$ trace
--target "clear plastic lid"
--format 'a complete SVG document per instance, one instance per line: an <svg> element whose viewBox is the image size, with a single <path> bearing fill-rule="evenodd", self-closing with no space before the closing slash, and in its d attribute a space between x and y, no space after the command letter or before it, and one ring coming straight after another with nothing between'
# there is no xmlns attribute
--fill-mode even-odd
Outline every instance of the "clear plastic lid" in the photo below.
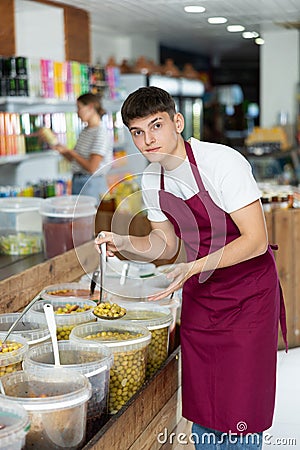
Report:
<svg viewBox="0 0 300 450"><path fill-rule="evenodd" d="M148 345L151 339L151 334L147 328L138 325L127 323L121 323L115 324L107 323L108 321L103 320L98 322L79 325L73 328L70 335L70 342L97 342L106 345L114 352L129 351L135 349L142 348Z"/></svg>
<svg viewBox="0 0 300 450"><path fill-rule="evenodd" d="M69 218L76 218L90 216L96 214L96 209L97 199L91 196L77 195L63 196L52 197L45 199L39 210L41 215L46 216L52 217Z"/></svg>
<svg viewBox="0 0 300 450"><path fill-rule="evenodd" d="M29 430L30 426L30 421L29 416L27 412L23 407L23 406L4 398L1 398L0 405L0 423L2 426L0 429L0 448L4 448L9 445L13 448L12 445L15 444L15 448L22 448L16 445L16 440L22 442L24 437Z"/></svg>
<svg viewBox="0 0 300 450"><path fill-rule="evenodd" d="M30 310L29 315L32 319L32 320L43 324L47 323L44 310L44 305L48 303L52 304L54 310L55 316L55 321L57 325L73 324L87 322L95 320L95 317L93 313L93 310L96 305L94 301L90 300L77 299L73 297L73 298L59 298L49 299L51 298L44 299L44 298L35 303ZM64 308L68 304L74 306L78 306L77 310L72 312L64 313L56 313L57 308ZM84 309L86 305L89 309ZM85 310L78 311L79 308Z"/></svg>
<svg viewBox="0 0 300 450"><path fill-rule="evenodd" d="M71 378L68 370L53 367L46 370L37 370L33 373L22 371L15 372L4 375L1 379L7 398L20 404L28 411L54 411L74 407L88 401L91 396L92 392L91 384L83 374L73 372Z"/></svg>
<svg viewBox="0 0 300 450"><path fill-rule="evenodd" d="M58 345L61 367L79 372L83 374L89 378L95 375L110 369L113 363L113 356L111 351L107 346L87 341L85 343L81 343L66 341L59 341ZM23 362L23 370L30 371L37 369L46 369L54 366L54 355L52 343L46 343L37 346L29 350Z"/></svg>
<svg viewBox="0 0 300 450"><path fill-rule="evenodd" d="M168 327L170 326L173 320L173 316L171 312L167 307L163 306L154 305L149 302L140 303L138 302L134 304L128 303L123 302L121 306L126 307L126 315L120 320L137 324L147 327L148 330L152 330L157 329Z"/></svg>
<svg viewBox="0 0 300 450"><path fill-rule="evenodd" d="M11 343L16 343L21 345L14 350L5 352L1 351L0 354L0 366L6 366L21 361L28 350L29 346L27 340L23 337L19 335L10 335L5 344L7 347ZM2 342L5 337L7 333L0 333L0 347L2 347Z"/></svg>
<svg viewBox="0 0 300 450"><path fill-rule="evenodd" d="M37 344L45 340L50 337L49 329L46 324L44 325L40 323L33 321L28 314L18 323L15 329L11 335L11 339L13 339L13 336L17 334L22 336L27 340L29 345ZM20 317L21 313L8 313L6 314L0 314L0 332L6 332L15 321Z"/></svg>
<svg viewBox="0 0 300 450"><path fill-rule="evenodd" d="M15 214L26 212L39 211L45 199L37 197L11 197L7 198L0 198L0 212L11 213L17 213Z"/></svg>
<svg viewBox="0 0 300 450"><path fill-rule="evenodd" d="M44 288L43 299L54 301L52 300L62 300L67 301L71 299L76 302L76 299L87 300L91 300L90 295L89 283L88 285L81 282L71 282L69 283L62 283L58 284L50 285Z"/></svg>

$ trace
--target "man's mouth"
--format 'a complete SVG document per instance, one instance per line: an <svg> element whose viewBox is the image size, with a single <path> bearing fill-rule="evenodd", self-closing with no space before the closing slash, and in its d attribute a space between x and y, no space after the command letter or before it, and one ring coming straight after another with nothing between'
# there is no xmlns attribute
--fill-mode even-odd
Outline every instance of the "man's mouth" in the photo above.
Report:
<svg viewBox="0 0 300 450"><path fill-rule="evenodd" d="M160 147L154 147L156 148L145 149L146 154L147 153L152 152L158 152L160 149Z"/></svg>

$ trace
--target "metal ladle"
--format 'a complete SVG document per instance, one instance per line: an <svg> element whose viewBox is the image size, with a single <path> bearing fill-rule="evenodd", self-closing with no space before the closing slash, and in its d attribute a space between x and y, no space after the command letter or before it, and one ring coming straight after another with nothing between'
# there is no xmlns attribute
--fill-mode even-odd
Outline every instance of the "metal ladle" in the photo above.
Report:
<svg viewBox="0 0 300 450"><path fill-rule="evenodd" d="M99 300L97 304L97 306L103 303L103 290L104 278L106 270L106 243L104 243L100 245L101 252L100 257L100 265L99 269L100 275L99 298ZM106 320L114 320L118 319L122 317L126 314L126 310L122 307L122 314L118 315L117 317L113 317L111 316L98 314L95 310L97 311L96 307L93 311L93 314L98 318ZM94 286L95 281L94 276L96 272L94 272L91 284L91 287L90 292L92 289L92 282ZM105 235L102 231L99 235L99 237L105 237Z"/></svg>
<svg viewBox="0 0 300 450"><path fill-rule="evenodd" d="M3 348L3 345L6 341L11 333L13 332L17 325L21 320L24 316L29 310L38 300L42 298L42 295L45 291L45 289L44 289L38 293L34 298L24 309L20 315L16 320L11 326L7 332L7 333L4 339L2 340L1 349Z"/></svg>

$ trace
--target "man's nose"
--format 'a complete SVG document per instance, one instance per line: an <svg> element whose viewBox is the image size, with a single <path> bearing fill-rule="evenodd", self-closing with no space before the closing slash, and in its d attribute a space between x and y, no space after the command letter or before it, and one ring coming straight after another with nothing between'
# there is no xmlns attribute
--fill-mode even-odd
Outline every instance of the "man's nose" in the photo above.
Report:
<svg viewBox="0 0 300 450"><path fill-rule="evenodd" d="M145 136L145 144L148 145L149 145L155 141L155 139L154 135L150 132L146 132L144 136Z"/></svg>

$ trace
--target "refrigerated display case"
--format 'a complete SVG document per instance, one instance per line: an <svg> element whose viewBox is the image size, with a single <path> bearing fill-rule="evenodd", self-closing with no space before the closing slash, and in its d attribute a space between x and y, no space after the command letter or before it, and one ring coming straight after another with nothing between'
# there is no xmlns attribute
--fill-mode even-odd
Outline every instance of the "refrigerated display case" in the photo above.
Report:
<svg viewBox="0 0 300 450"><path fill-rule="evenodd" d="M147 86L156 86L168 91L175 101L176 107L185 117L185 128L182 134L186 140L192 136L198 139L202 139L203 111L203 103L202 99L205 90L204 83L199 80L188 79L183 77L177 78L160 75L128 74L123 74L121 77L121 84L123 89L129 94L140 87Z"/></svg>
<svg viewBox="0 0 300 450"><path fill-rule="evenodd" d="M192 136L195 138L200 140L202 138L203 118L203 103L202 98L204 94L204 84L202 81L183 78L180 78L180 86L179 107L185 119L185 128L183 132L183 136L186 140Z"/></svg>

